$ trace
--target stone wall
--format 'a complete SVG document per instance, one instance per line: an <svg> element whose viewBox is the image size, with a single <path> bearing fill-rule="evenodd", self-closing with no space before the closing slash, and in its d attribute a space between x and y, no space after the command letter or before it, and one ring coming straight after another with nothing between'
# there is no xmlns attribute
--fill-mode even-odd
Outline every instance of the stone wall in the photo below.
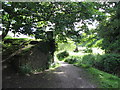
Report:
<svg viewBox="0 0 120 90"><path fill-rule="evenodd" d="M16 68L17 68L18 71L20 68L25 66L31 68L33 70L41 69L41 68L43 69L48 68L50 60L51 62L53 58L50 52L50 48L49 43L43 42L39 42L38 44L27 48L24 48L21 52L16 54L16 55L12 57L11 64Z"/></svg>

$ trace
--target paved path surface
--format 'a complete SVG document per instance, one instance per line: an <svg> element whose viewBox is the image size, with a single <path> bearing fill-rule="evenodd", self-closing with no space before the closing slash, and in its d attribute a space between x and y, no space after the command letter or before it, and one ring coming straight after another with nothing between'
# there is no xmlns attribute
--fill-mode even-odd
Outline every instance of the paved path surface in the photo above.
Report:
<svg viewBox="0 0 120 90"><path fill-rule="evenodd" d="M9 72L5 73L5 72L2 73L6 75L3 76L3 88L94 88L98 87L96 85L91 83L89 78L88 77L87 73L84 70L84 69L74 66L70 64L68 64L64 62L60 62L61 64L62 65L54 70L46 70L45 72L41 73L33 74L29 76L21 76L17 74L13 73L14 74L9 75Z"/></svg>

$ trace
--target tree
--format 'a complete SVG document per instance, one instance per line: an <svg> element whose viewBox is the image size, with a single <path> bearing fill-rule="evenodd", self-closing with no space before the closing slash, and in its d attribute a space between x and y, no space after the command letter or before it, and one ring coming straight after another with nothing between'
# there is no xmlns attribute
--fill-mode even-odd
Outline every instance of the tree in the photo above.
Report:
<svg viewBox="0 0 120 90"><path fill-rule="evenodd" d="M112 12L111 13L110 12L111 16L108 20L103 20L105 21L101 22L98 28L98 33L101 38L103 38L102 48L105 49L106 53L120 53L120 16L119 18L120 14L120 10L119 12L120 8L120 2L117 3L116 2L114 8L111 9Z"/></svg>
<svg viewBox="0 0 120 90"><path fill-rule="evenodd" d="M96 19L100 21L101 20L104 18L104 14L99 11L99 7L100 8L103 6L99 3L91 2L92 3L82 2L3 2L2 5L3 10L2 19L3 23L2 21L3 26L4 26L2 35L3 39L7 35L8 31L12 31L13 33L17 33L18 31L19 35L21 33L27 35L32 35L36 37L36 38L40 38L42 39L46 38L46 27L50 27L52 26L51 30L54 32L54 36L57 40L61 41L65 41L67 36L68 37L74 35L72 34L77 35L77 33L74 33L74 23L82 21L83 22L85 26L85 20L92 21L93 21ZM50 24L51 22L51 26Z"/></svg>

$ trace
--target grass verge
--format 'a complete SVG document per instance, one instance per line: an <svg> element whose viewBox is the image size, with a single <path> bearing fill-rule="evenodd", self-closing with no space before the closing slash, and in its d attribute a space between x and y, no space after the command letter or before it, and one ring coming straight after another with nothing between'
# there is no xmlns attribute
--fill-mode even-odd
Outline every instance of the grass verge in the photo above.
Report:
<svg viewBox="0 0 120 90"><path fill-rule="evenodd" d="M89 76L90 76L91 79L90 80L98 85L98 88L120 88L120 78L114 75L101 71L92 67L88 67L85 65L80 65L79 67L85 68L83 69L87 71Z"/></svg>

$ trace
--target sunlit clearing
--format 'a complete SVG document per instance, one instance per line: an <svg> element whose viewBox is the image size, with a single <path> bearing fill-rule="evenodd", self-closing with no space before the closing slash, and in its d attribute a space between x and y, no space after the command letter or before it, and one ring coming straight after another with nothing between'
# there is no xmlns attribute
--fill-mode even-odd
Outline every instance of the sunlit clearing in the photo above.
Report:
<svg viewBox="0 0 120 90"><path fill-rule="evenodd" d="M84 53L80 52L77 53L73 52L69 52L70 55L78 56L79 55L84 55Z"/></svg>
<svg viewBox="0 0 120 90"><path fill-rule="evenodd" d="M99 48L92 48L94 54L101 54L101 55L105 53L105 51Z"/></svg>

